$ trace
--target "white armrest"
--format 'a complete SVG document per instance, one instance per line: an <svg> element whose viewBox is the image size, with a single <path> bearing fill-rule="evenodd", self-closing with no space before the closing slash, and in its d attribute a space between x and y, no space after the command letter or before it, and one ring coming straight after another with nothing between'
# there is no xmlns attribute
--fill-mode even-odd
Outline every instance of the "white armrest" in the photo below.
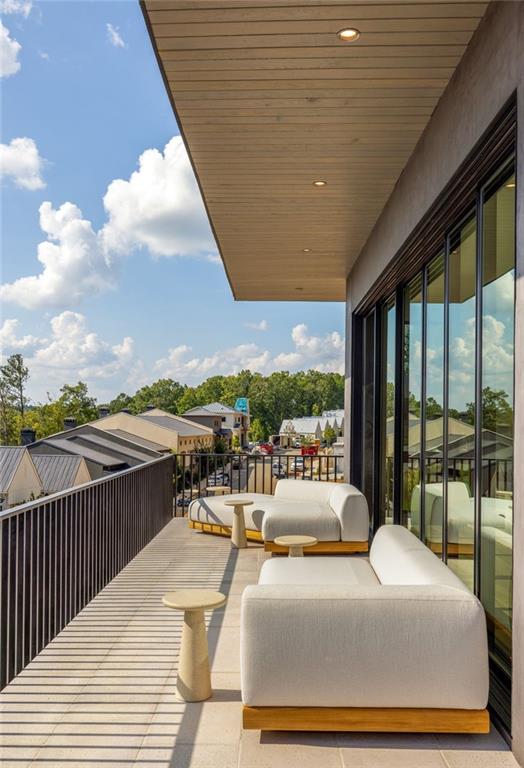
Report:
<svg viewBox="0 0 524 768"><path fill-rule="evenodd" d="M369 537L369 527L370 521L367 501L364 495L355 487L349 484L336 484L332 490L329 501L330 506L338 518L341 526L341 541L367 541Z"/></svg>
<svg viewBox="0 0 524 768"><path fill-rule="evenodd" d="M246 706L414 707L481 709L486 706L489 680L485 616L480 602L472 594L451 587L431 586L258 586L246 587L242 598L241 643L242 700Z"/></svg>

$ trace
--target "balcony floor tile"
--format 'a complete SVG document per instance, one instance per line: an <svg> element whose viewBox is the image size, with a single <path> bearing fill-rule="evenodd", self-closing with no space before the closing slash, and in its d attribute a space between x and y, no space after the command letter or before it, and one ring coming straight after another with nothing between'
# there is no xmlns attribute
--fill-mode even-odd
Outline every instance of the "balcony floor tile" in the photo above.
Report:
<svg viewBox="0 0 524 768"><path fill-rule="evenodd" d="M173 520L0 694L0 731L2 768L52 768L240 768L383 768L516 768L516 763L496 730L486 737L312 733L262 733L242 730L239 659L240 595L246 585L256 582L259 569L269 555L253 543L245 550L232 550L228 539L190 532L184 519ZM160 601L165 591L199 585L228 593L228 605L206 615L214 691L212 699L195 705L176 700L176 677L183 619L181 613L165 608Z"/></svg>

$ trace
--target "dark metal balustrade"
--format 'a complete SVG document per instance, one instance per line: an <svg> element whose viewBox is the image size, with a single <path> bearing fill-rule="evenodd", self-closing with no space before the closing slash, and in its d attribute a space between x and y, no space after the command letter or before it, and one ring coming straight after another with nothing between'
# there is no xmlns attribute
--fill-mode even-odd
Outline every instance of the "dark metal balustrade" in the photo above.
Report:
<svg viewBox="0 0 524 768"><path fill-rule="evenodd" d="M28 664L74 617L173 517L173 457L169 456L5 511L0 513L0 689L4 686Z"/></svg>
<svg viewBox="0 0 524 768"><path fill-rule="evenodd" d="M339 455L297 456L287 453L277 453L272 455L239 453L209 454L205 453L188 453L176 455L176 469L175 484L176 488L175 507L175 515L180 516L184 515L191 501L196 498L213 494L212 487L220 485L228 486L230 493L240 493L252 492L273 494L277 480L283 478L342 482L344 475L344 457Z"/></svg>

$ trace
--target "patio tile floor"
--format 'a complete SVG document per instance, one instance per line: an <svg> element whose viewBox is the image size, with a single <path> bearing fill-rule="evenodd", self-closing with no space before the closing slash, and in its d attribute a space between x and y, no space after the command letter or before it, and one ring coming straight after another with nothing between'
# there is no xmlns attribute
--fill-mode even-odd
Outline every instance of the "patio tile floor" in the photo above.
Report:
<svg viewBox="0 0 524 768"><path fill-rule="evenodd" d="M517 763L496 730L486 737L457 736L308 733L276 733L242 732L241 723L239 652L240 595L246 584L255 583L261 563L267 557L256 544L243 551L232 550L228 539L191 532L183 519L173 520L68 626L0 695L1 767L122 768L377 768L516 768ZM174 698L182 622L182 614L165 608L160 601L164 592L180 587L215 588L230 595L227 606L207 615L214 694L211 700L198 704L185 704Z"/></svg>

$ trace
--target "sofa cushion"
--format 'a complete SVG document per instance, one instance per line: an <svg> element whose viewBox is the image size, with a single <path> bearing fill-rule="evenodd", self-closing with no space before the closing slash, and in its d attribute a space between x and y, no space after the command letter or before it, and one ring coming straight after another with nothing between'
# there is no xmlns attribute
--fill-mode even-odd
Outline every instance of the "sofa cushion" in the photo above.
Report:
<svg viewBox="0 0 524 768"><path fill-rule="evenodd" d="M339 520L328 504L317 501L300 499L295 501L279 497L270 502L266 502L264 506L265 512L262 523L262 533L265 541L273 541L277 536L298 534L315 536L319 541L339 541L341 532ZM311 486L317 484L312 481Z"/></svg>
<svg viewBox="0 0 524 768"><path fill-rule="evenodd" d="M277 482L275 489L275 498L282 499L310 501L316 501L321 503L328 504L333 490L334 483L325 481L317 481L294 479L282 479Z"/></svg>
<svg viewBox="0 0 524 768"><path fill-rule="evenodd" d="M457 588L465 591L469 591L462 581L433 553L415 536L402 526L396 525L383 525L376 533L371 547L369 556L371 565L381 583L385 585L445 585Z"/></svg>
<svg viewBox="0 0 524 768"><path fill-rule="evenodd" d="M241 495L233 494L195 499L189 506L188 513L190 520L206 523L231 527L233 523L234 508L224 505L225 500L246 499L254 501L253 505L244 508L246 529L260 531L262 526L262 521L267 502L274 502L274 497L268 494L252 493L242 493Z"/></svg>
<svg viewBox="0 0 524 768"><path fill-rule="evenodd" d="M273 558L264 562L259 575L259 584L276 585L357 585L376 586L380 584L374 572L366 558L350 557L320 557L316 556L308 558L290 557Z"/></svg>

